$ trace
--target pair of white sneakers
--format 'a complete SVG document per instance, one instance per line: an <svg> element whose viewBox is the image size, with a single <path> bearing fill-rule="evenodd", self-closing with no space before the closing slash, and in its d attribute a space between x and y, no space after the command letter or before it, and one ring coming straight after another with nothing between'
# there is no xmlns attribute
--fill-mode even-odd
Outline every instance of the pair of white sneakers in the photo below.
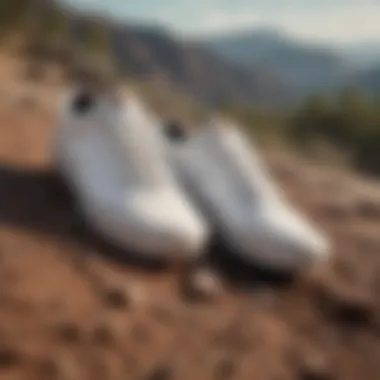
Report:
<svg viewBox="0 0 380 380"><path fill-rule="evenodd" d="M224 236L236 254L252 262L282 270L298 269L325 261L329 254L329 245L325 237L309 225L307 221L289 206L266 172L256 153L238 129L221 121L216 120L190 134L183 140L169 138L163 126L133 93L123 98L107 92L87 93L79 88L73 88L66 93L62 102L54 143L54 159L61 173L77 197L83 213L92 228L118 245L136 251L149 258L164 259L193 260L202 255L214 229Z"/></svg>

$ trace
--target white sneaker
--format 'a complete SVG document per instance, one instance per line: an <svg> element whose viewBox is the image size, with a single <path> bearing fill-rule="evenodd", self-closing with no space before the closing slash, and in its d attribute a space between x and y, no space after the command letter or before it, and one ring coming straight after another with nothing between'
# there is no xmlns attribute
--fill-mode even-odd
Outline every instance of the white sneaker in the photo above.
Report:
<svg viewBox="0 0 380 380"><path fill-rule="evenodd" d="M175 130L165 132L173 137L167 139L169 157L178 177L194 201L203 212L206 217L226 239L234 250L249 260L279 270L292 270L325 261L329 255L329 243L324 236L309 225L307 221L289 205L266 171L254 148L237 128L222 121L215 120L204 128L188 134L186 140Z"/></svg>
<svg viewBox="0 0 380 380"><path fill-rule="evenodd" d="M54 144L54 159L61 173L76 194L81 208L90 226L118 245L135 250L151 258L192 258L200 255L208 237L208 233L205 221L193 208L186 195L182 193L166 162L159 127L154 119L134 95L128 95L125 102L113 94L103 93L87 93L79 89L68 90L63 99Z"/></svg>

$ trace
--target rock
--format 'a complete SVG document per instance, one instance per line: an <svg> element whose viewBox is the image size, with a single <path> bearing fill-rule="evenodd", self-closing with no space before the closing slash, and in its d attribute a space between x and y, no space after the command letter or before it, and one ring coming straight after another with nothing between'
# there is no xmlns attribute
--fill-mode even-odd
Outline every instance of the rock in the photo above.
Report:
<svg viewBox="0 0 380 380"><path fill-rule="evenodd" d="M114 309L126 309L129 305L130 304L129 299L125 292L122 290L117 288L113 288L111 289L107 289L104 293L104 302L106 307Z"/></svg>
<svg viewBox="0 0 380 380"><path fill-rule="evenodd" d="M235 375L237 371L237 367L235 362L229 359L224 359L217 363L214 376L215 380L227 380L232 379Z"/></svg>
<svg viewBox="0 0 380 380"><path fill-rule="evenodd" d="M321 207L325 216L331 218L335 220L343 220L348 218L352 216L353 212L353 207L347 202L336 201L332 201L327 203L324 203Z"/></svg>
<svg viewBox="0 0 380 380"><path fill-rule="evenodd" d="M219 282L216 276L212 271L207 268L197 268L184 276L182 284L181 289L181 294L186 301L194 302L203 301L210 301L214 299L220 292L221 287Z"/></svg>
<svg viewBox="0 0 380 380"><path fill-rule="evenodd" d="M378 200L367 198L369 199L361 199L357 201L356 206L355 208L357 213L360 217L372 219L376 219L380 218L380 201Z"/></svg>
<svg viewBox="0 0 380 380"><path fill-rule="evenodd" d="M78 343L82 338L82 334L81 330L79 326L73 322L67 322L59 325L56 329L58 338L63 341L69 343Z"/></svg>
<svg viewBox="0 0 380 380"><path fill-rule="evenodd" d="M167 364L161 364L156 367L146 376L146 380L171 380L173 377L173 371L171 366Z"/></svg>
<svg viewBox="0 0 380 380"><path fill-rule="evenodd" d="M304 358L300 366L299 370L299 374L298 378L301 380L332 380L333 378L332 374L326 359L322 355L316 354L310 354Z"/></svg>
<svg viewBox="0 0 380 380"><path fill-rule="evenodd" d="M14 348L6 346L1 346L0 349L0 370L3 369L16 366L20 364L21 360L21 356L19 352Z"/></svg>
<svg viewBox="0 0 380 380"><path fill-rule="evenodd" d="M374 306L371 297L368 296L362 293L355 288L340 286L331 286L329 287L323 287L319 293L319 299L322 309L331 317L338 322L343 324L353 326L351 327L366 325L371 322L374 312Z"/></svg>

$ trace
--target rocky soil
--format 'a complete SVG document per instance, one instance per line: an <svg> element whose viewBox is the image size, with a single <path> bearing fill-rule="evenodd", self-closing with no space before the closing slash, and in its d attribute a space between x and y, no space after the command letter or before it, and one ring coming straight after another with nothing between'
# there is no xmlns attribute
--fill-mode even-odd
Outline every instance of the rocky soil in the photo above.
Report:
<svg viewBox="0 0 380 380"><path fill-rule="evenodd" d="M87 231L76 211L71 198L56 178L51 167L49 146L54 118L54 108L59 82L54 80L35 82L23 75L24 69L20 59L0 56L0 379L116 380L120 379L179 380L253 380L376 380L380 378L380 184L341 170L313 165L279 152L266 155L269 165L290 198L330 235L335 247L335 256L327 267L289 279L270 274L237 261L216 242L211 248L208 267L184 281L178 269L148 266L105 244Z"/></svg>

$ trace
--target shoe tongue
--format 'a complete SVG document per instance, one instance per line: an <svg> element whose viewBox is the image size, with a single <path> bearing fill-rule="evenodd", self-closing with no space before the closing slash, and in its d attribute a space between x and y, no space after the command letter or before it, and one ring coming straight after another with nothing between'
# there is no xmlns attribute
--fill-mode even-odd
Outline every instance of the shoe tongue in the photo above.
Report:
<svg viewBox="0 0 380 380"><path fill-rule="evenodd" d="M123 104L121 111L121 116L118 120L119 125L116 129L116 137L117 143L124 152L125 157L130 161L130 165L134 168L135 175L140 184L150 186L162 186L168 182L170 177L168 173L168 169L165 164L165 159L163 142L159 130L158 123L153 114L150 113L148 108L140 101L139 97L132 93L128 93Z"/></svg>
<svg viewBox="0 0 380 380"><path fill-rule="evenodd" d="M124 100L123 110L128 116L129 120L139 126L145 130L149 128L153 128L153 134L159 134L158 129L155 124L159 125L155 117L155 116L140 98L138 95L131 91L126 94L123 100Z"/></svg>

